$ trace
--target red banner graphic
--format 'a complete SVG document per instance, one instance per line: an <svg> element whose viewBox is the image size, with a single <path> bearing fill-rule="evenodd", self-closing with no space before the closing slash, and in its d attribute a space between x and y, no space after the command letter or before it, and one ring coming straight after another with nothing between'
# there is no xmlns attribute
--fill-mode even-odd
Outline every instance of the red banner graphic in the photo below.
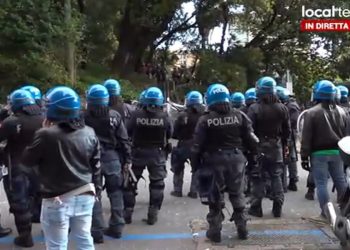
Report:
<svg viewBox="0 0 350 250"><path fill-rule="evenodd" d="M300 25L300 30L304 32L350 32L350 19L302 19Z"/></svg>

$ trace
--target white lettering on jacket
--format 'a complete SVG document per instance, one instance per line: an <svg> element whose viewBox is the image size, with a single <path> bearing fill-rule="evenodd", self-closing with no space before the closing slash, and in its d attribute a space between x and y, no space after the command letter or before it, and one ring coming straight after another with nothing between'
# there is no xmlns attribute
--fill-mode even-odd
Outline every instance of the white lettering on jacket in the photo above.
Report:
<svg viewBox="0 0 350 250"><path fill-rule="evenodd" d="M239 121L237 117L235 116L231 116L227 117L213 118L207 120L207 123L208 127L213 126L223 126L230 125L239 124Z"/></svg>
<svg viewBox="0 0 350 250"><path fill-rule="evenodd" d="M164 122L163 119L151 118L137 118L136 121L137 125L154 126L164 126Z"/></svg>

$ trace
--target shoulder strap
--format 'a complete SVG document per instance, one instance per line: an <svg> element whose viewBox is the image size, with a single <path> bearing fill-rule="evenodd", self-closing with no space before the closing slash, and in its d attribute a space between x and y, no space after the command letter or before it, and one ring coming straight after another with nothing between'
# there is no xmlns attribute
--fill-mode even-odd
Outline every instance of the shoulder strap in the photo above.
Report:
<svg viewBox="0 0 350 250"><path fill-rule="evenodd" d="M342 119L337 106L334 108L334 112L331 112L331 110L327 110L328 115L330 124L332 128L332 129L339 138L339 140L345 136L340 128L344 126ZM338 124L338 125L335 124L339 123Z"/></svg>

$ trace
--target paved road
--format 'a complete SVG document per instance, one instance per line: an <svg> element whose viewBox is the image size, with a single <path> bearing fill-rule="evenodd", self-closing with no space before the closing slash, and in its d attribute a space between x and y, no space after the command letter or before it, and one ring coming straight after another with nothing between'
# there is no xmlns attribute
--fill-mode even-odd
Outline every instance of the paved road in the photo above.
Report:
<svg viewBox="0 0 350 250"><path fill-rule="evenodd" d="M142 220L147 215L148 191L148 184L141 180L139 184L139 193L133 219L133 224L126 227L123 238L117 241L106 237L105 244L96 246L97 250L148 249L167 249L171 250L182 249L224 249L228 248L243 249L339 249L338 244L334 236L324 224L311 223L309 218L317 217L320 212L317 201L308 201L304 199L306 176L305 170L300 169L299 191L287 193L282 219L275 220L270 213L272 203L268 200L264 201L264 211L265 215L263 219L252 219L249 223L251 238L247 241L240 241L236 239L234 227L232 223L225 222L223 233L223 242L217 245L213 245L205 239L204 234L206 226L205 220L207 208L201 205L199 201L185 197L181 198L176 198L169 195L172 188L172 173L169 171L166 181L165 200L159 216L159 222L153 226L146 225ZM4 193L1 187L0 194L0 206L3 224L15 229L12 215L8 214L8 207ZM41 232L40 225L35 225L33 231L36 243L32 249L40 250L45 249ZM17 249L11 244L15 233L11 236L0 239L0 250ZM184 193L188 193L190 176L189 168L186 169ZM108 201L104 195L104 211L107 219L109 207ZM225 211L226 218L231 217ZM232 207L228 206L228 210L232 211ZM73 244L69 249L74 249Z"/></svg>

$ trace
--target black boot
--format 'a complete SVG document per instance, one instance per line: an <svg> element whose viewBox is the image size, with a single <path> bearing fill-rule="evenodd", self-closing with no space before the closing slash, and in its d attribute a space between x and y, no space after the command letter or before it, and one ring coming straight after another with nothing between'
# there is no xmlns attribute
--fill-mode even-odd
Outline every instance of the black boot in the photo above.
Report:
<svg viewBox="0 0 350 250"><path fill-rule="evenodd" d="M217 243L221 242L221 233L222 232L218 231L211 230L210 229L206 231L206 237L211 241Z"/></svg>
<svg viewBox="0 0 350 250"><path fill-rule="evenodd" d="M244 207L242 208L234 208L234 212L230 220L230 221L234 221L237 229L238 238L242 240L244 240L248 238L247 221L247 217L245 212L245 208Z"/></svg>
<svg viewBox="0 0 350 250"><path fill-rule="evenodd" d="M119 230L118 230L108 227L104 232L105 235L110 237L118 239L122 237L122 232Z"/></svg>
<svg viewBox="0 0 350 250"><path fill-rule="evenodd" d="M176 197L182 197L183 196L181 191L171 191L170 195Z"/></svg>
<svg viewBox="0 0 350 250"><path fill-rule="evenodd" d="M101 231L95 231L91 233L91 235L95 244L100 244L104 243L104 241L103 232Z"/></svg>
<svg viewBox="0 0 350 250"><path fill-rule="evenodd" d="M147 221L146 221L148 225L153 225L157 222L158 218L158 213L159 209L154 207L150 207L148 211Z"/></svg>
<svg viewBox="0 0 350 250"><path fill-rule="evenodd" d="M189 197L193 199L197 199L198 195L197 196L197 192L190 192L186 195Z"/></svg>
<svg viewBox="0 0 350 250"><path fill-rule="evenodd" d="M126 224L130 224L132 223L132 219L133 209L131 208L126 208L124 211L124 219Z"/></svg>
<svg viewBox="0 0 350 250"><path fill-rule="evenodd" d="M262 202L261 200L254 200L256 201L252 201L251 205L248 211L248 214L256 217L263 217Z"/></svg>
<svg viewBox="0 0 350 250"><path fill-rule="evenodd" d="M308 188L308 190L306 194L305 195L305 199L310 200L314 200L314 189L312 188Z"/></svg>
<svg viewBox="0 0 350 250"><path fill-rule="evenodd" d="M282 203L278 201L274 201L273 203L273 207L272 211L273 215L275 218L279 218L281 217L282 209Z"/></svg>
<svg viewBox="0 0 350 250"><path fill-rule="evenodd" d="M21 247L28 248L32 247L34 246L33 239L31 233L22 233L14 239L14 244Z"/></svg>
<svg viewBox="0 0 350 250"><path fill-rule="evenodd" d="M291 179L288 186L288 190L293 191L298 191L297 184L296 185L297 182Z"/></svg>
<svg viewBox="0 0 350 250"><path fill-rule="evenodd" d="M238 238L242 240L244 240L248 239L248 231L246 225L239 225L241 226L237 226L237 230Z"/></svg>
<svg viewBox="0 0 350 250"><path fill-rule="evenodd" d="M0 238L4 237L10 234L12 231L10 228L3 228L0 224Z"/></svg>

